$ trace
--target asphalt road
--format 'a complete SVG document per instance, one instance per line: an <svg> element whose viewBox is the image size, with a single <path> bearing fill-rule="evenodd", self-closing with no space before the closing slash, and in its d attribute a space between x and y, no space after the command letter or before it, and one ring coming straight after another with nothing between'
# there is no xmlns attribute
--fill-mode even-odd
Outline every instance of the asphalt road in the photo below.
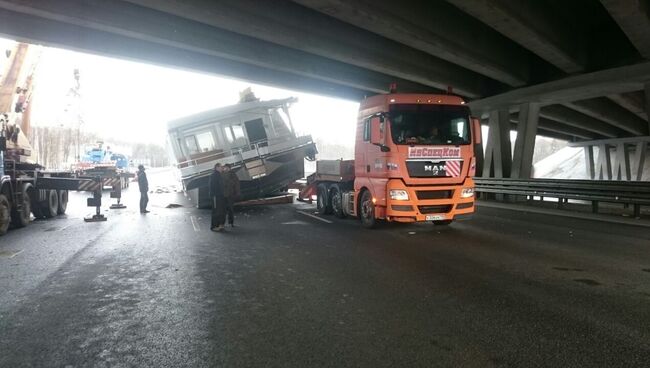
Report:
<svg viewBox="0 0 650 368"><path fill-rule="evenodd" d="M107 223L84 223L80 218L91 210L80 206L84 197L75 193L67 217L36 223L0 238L0 367L490 367L619 367L650 367L650 231L646 228L486 208L481 208L474 220L437 228L431 225L389 226L370 231L361 229L356 221L327 218L331 223L305 215L314 213L310 207L287 205L241 210L237 213L237 227L221 234L209 232L209 213L192 208L180 193L151 194L150 215L138 214L136 187L126 193L127 210L107 211ZM180 208L164 208L169 203L182 204Z"/></svg>

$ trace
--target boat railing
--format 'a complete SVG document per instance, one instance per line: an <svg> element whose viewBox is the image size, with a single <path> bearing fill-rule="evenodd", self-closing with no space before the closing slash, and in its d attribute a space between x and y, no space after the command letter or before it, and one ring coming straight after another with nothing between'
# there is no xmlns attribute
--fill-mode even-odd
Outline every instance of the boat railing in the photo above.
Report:
<svg viewBox="0 0 650 368"><path fill-rule="evenodd" d="M270 151L268 150L276 147L280 152L291 148L289 147L283 147L285 144L273 144L267 139L262 140L254 141L241 146L232 148L228 151L220 151L203 155L178 163L177 168L181 169L193 167L213 161L229 158L232 158L226 162L236 166L251 158L249 153L255 152L254 156L261 158L269 155L277 153L276 150ZM296 138L297 147L308 144L313 141L310 136L305 136Z"/></svg>

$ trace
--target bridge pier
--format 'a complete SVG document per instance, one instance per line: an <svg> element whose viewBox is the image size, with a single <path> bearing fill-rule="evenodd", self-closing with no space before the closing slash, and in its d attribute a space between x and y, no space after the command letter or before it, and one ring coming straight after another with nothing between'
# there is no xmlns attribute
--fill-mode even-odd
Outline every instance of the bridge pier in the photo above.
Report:
<svg viewBox="0 0 650 368"><path fill-rule="evenodd" d="M535 103L527 103L520 106L519 121L517 128L517 137L516 137L511 178L528 179L532 177L532 171L533 157L535 145L535 140L537 133L540 105Z"/></svg>
<svg viewBox="0 0 650 368"><path fill-rule="evenodd" d="M517 125L517 136L515 141L514 154L512 152L510 134L510 114L508 109L492 110L489 115L489 131L486 146L484 162L482 173L482 177L529 179L532 175L532 165L539 118L539 104L533 103L521 104L519 111L519 121Z"/></svg>
<svg viewBox="0 0 650 368"><path fill-rule="evenodd" d="M648 152L648 146L650 143L650 136L577 142L570 143L569 146L574 147L584 147L586 170L589 179L596 180L640 181L643 179L645 162ZM598 147L598 155L594 166L594 147Z"/></svg>

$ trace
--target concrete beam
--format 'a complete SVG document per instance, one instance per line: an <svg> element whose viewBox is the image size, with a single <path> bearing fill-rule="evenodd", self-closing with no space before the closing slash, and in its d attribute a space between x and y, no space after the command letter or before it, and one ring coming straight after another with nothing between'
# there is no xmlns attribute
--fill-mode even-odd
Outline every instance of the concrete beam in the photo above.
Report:
<svg viewBox="0 0 650 368"><path fill-rule="evenodd" d="M648 124L637 116L606 98L597 98L566 103L564 105L570 108L597 119L601 120L635 135L648 135Z"/></svg>
<svg viewBox="0 0 650 368"><path fill-rule="evenodd" d="M482 0L446 0L465 12L478 19L560 69L568 73L583 71L586 58L586 50L583 42L579 39L579 35L558 17L541 1Z"/></svg>
<svg viewBox="0 0 650 368"><path fill-rule="evenodd" d="M227 59L234 61L330 82L366 91L372 94L388 92L390 83L397 82L402 90L416 92L432 92L431 88L306 53L233 33L181 18L122 2L101 2L85 0L52 0L45 2L36 2L27 6L25 1L0 1L0 7L9 10L128 37L144 41L158 43L163 45ZM174 27L166 26L173 23Z"/></svg>
<svg viewBox="0 0 650 368"><path fill-rule="evenodd" d="M607 10L635 47L644 58L650 59L650 1L646 0L601 0L602 4Z"/></svg>
<svg viewBox="0 0 650 368"><path fill-rule="evenodd" d="M630 154L628 146L625 144L620 144L616 146L616 158L614 163L613 174L613 180L623 180L627 181L631 180Z"/></svg>
<svg viewBox="0 0 650 368"><path fill-rule="evenodd" d="M538 128L546 132L551 132L561 134L566 137L570 137L582 139L591 140L601 137L593 132L560 123L550 119L544 118L540 115L538 122ZM510 113L510 122L515 123L518 127L519 119L519 113Z"/></svg>
<svg viewBox="0 0 650 368"><path fill-rule="evenodd" d="M525 104L521 106L519 114L519 123L517 129L517 139L516 137L513 158L513 163L511 177L513 178L526 179L531 178L535 141L539 118L539 105L535 104Z"/></svg>
<svg viewBox="0 0 650 368"><path fill-rule="evenodd" d="M643 177L648 148L648 144L645 142L639 142L636 144L635 155L633 176L633 180L641 181Z"/></svg>
<svg viewBox="0 0 650 368"><path fill-rule="evenodd" d="M566 107L559 105L552 105L541 108L540 113L541 117L590 132L596 133L605 137L614 138L623 135L623 131L609 124Z"/></svg>
<svg viewBox="0 0 650 368"><path fill-rule="evenodd" d="M46 19L0 9L0 35L20 41L66 48L74 50L175 68L225 76L246 81L354 100L361 100L367 92L337 84L284 72L276 71L212 56L139 40Z"/></svg>
<svg viewBox="0 0 650 368"><path fill-rule="evenodd" d="M402 1L398 7L393 0L370 1L366 0L292 0L295 2L376 34L425 52L486 76L512 86L524 86L528 80L529 66L527 53L506 38L452 6L442 2Z"/></svg>
<svg viewBox="0 0 650 368"><path fill-rule="evenodd" d="M593 146L585 146L584 149L586 167L587 175L591 180L595 179L595 174L594 153Z"/></svg>
<svg viewBox="0 0 650 368"><path fill-rule="evenodd" d="M509 123L508 119L510 114L505 110L495 111L490 112L488 136L486 147L482 177L506 178L510 177L512 162L512 158Z"/></svg>
<svg viewBox="0 0 650 368"><path fill-rule="evenodd" d="M470 106L474 114L482 114L498 108L511 108L511 111L516 111L516 105L528 102L536 102L543 106L593 98L608 95L642 90L646 82L650 80L650 62L642 63L573 76L557 80L518 89L501 94L470 102Z"/></svg>
<svg viewBox="0 0 650 368"><path fill-rule="evenodd" d="M499 83L451 63L324 15L294 3L283 1L226 0L213 1L201 0L172 1L147 0L130 0L128 1L147 7L276 44L310 53L435 88L444 90L451 85L458 94L473 98L490 94L497 90L503 90L504 86Z"/></svg>
<svg viewBox="0 0 650 368"><path fill-rule="evenodd" d="M596 175L595 175L598 180L612 180L612 171L611 154L609 146L605 145L600 145L602 146L598 146L598 156L596 170Z"/></svg>
<svg viewBox="0 0 650 368"><path fill-rule="evenodd" d="M649 130L650 128L650 82L646 82L644 88L644 94L645 100L644 98L645 104L645 110L647 117L647 121L649 125Z"/></svg>
<svg viewBox="0 0 650 368"><path fill-rule="evenodd" d="M634 92L620 94L616 95L609 95L606 97L613 101L622 107L628 110L638 116L644 120L648 121L648 116L645 110L644 103L644 91L638 91Z"/></svg>

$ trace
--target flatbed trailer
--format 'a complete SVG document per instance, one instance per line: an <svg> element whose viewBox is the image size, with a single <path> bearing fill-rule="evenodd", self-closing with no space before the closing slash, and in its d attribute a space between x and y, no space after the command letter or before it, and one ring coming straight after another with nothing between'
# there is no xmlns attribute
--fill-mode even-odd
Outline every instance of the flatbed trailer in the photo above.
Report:
<svg viewBox="0 0 650 368"><path fill-rule="evenodd" d="M6 141L4 137L0 137L0 200L0 236L5 234L10 227L17 228L25 227L30 223L32 214L36 219L46 219L65 214L67 208L69 191L85 191L93 193L93 197L88 199L88 206L97 208L98 216L101 203L101 191L106 185L114 189L110 196L118 200L118 207L112 208L120 208L119 201L121 194L121 190L128 186L129 179L133 174L120 172L109 169L87 170L82 172L45 170L38 164L20 162L3 158L6 147Z"/></svg>
<svg viewBox="0 0 650 368"><path fill-rule="evenodd" d="M75 178L73 173L67 172L49 172L41 171L40 165L15 162L11 160L3 160L2 176L0 178L0 235L6 234L10 226L17 228L27 226L31 220L31 215L38 219L55 217L66 213L69 189L75 189L79 187L79 179Z"/></svg>

